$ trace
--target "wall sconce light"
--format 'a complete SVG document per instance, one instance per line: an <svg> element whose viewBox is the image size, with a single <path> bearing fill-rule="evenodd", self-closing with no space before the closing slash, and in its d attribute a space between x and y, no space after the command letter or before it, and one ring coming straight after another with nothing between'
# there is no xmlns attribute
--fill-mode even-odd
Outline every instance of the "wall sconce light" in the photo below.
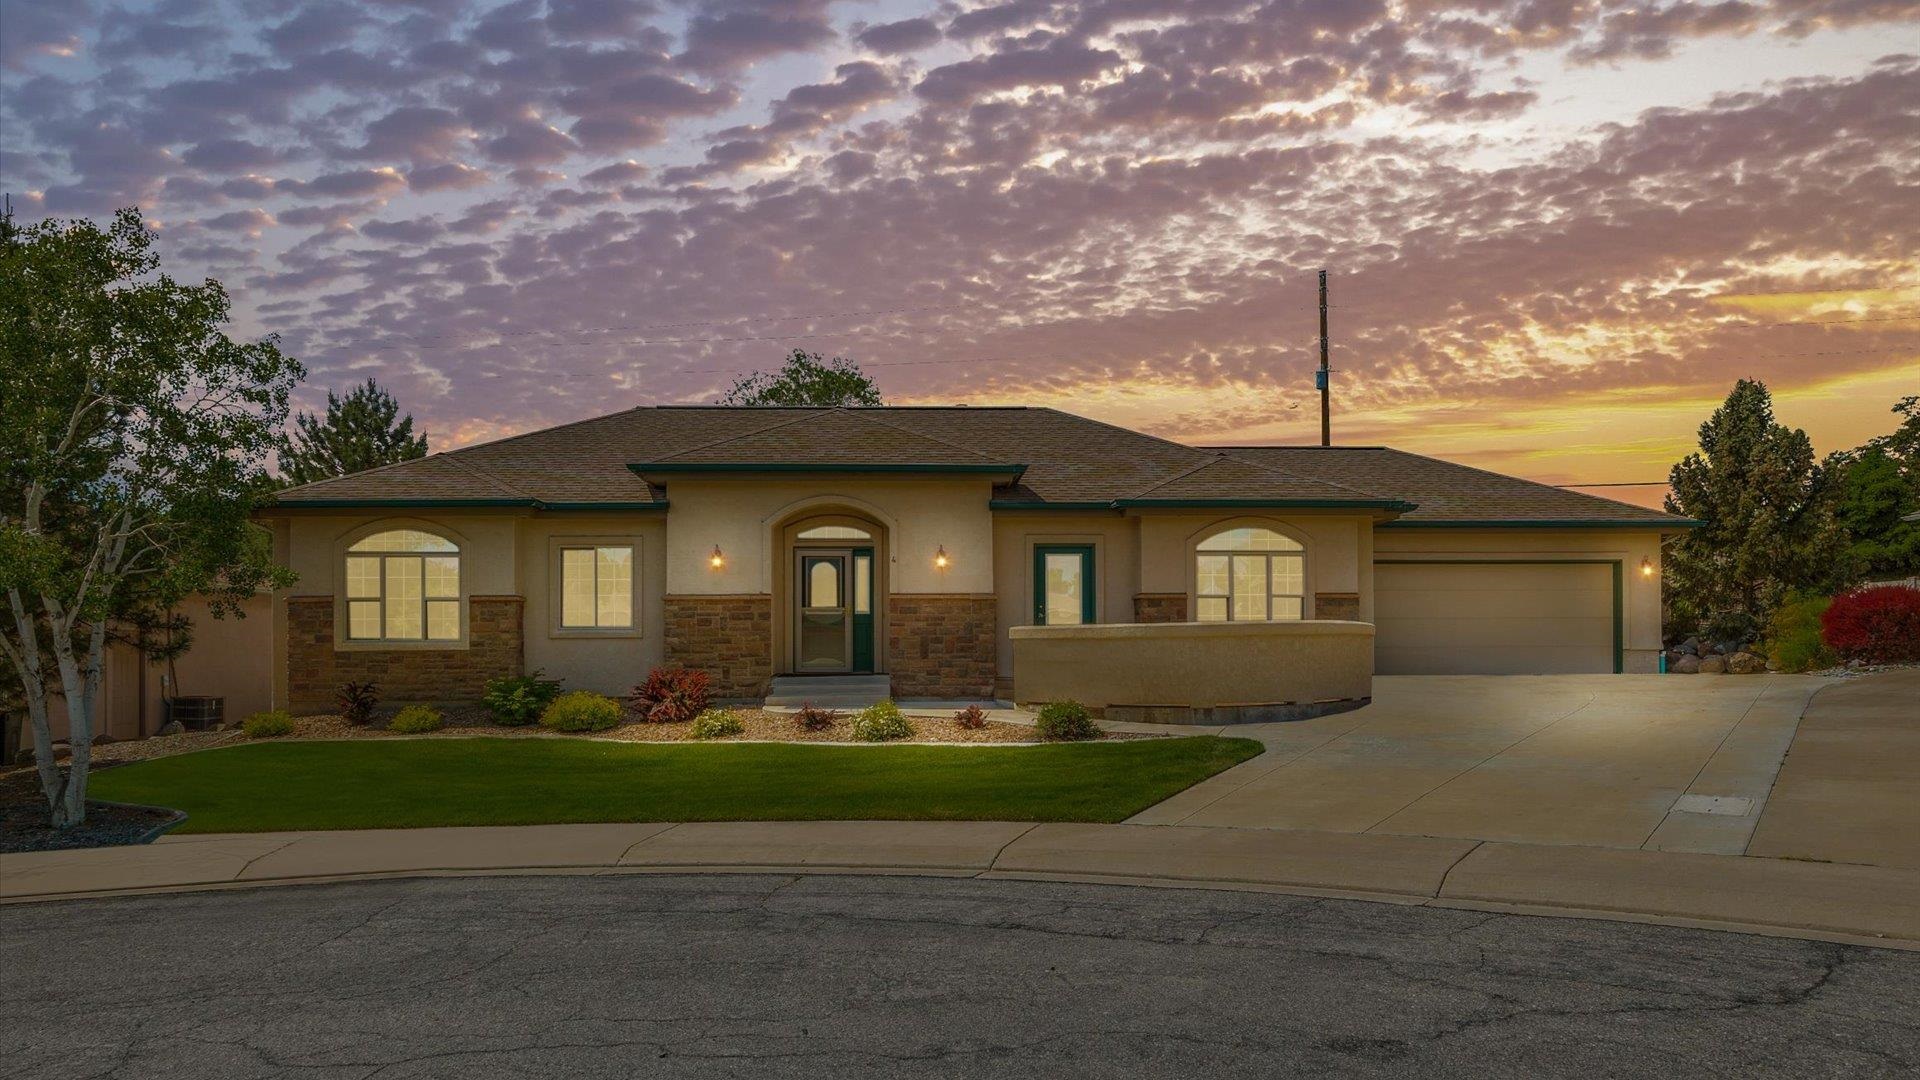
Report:
<svg viewBox="0 0 1920 1080"><path fill-rule="evenodd" d="M937 550L933 561L936 569L945 570L950 565L950 558L946 552L942 544Z"/></svg>
<svg viewBox="0 0 1920 1080"><path fill-rule="evenodd" d="M721 548L716 544L709 558L709 564L712 569L717 571L723 568L725 564L725 558Z"/></svg>
<svg viewBox="0 0 1920 1080"><path fill-rule="evenodd" d="M1648 578L1654 577L1655 569L1650 558L1643 558L1640 567L1640 572L1643 577Z"/></svg>

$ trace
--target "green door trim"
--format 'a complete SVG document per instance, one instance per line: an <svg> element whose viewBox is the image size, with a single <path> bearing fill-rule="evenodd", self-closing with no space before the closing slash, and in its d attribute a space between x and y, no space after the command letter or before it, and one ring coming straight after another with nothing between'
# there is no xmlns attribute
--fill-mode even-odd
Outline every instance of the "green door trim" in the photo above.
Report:
<svg viewBox="0 0 1920 1080"><path fill-rule="evenodd" d="M853 637L852 656L852 669L853 673L868 674L874 672L874 609L878 601L874 588L874 548L870 546L852 548L850 574L854 576L849 602L853 609L852 622ZM860 566L863 557L865 561L865 582L869 606L865 614L859 611L853 598L858 596Z"/></svg>
<svg viewBox="0 0 1920 1080"><path fill-rule="evenodd" d="M1624 560L1615 559L1376 559L1374 565L1603 565L1611 567L1613 636L1612 666L1614 675L1623 673L1624 649Z"/></svg>
<svg viewBox="0 0 1920 1080"><path fill-rule="evenodd" d="M1033 551L1033 603L1034 625L1045 625L1046 590L1045 585L1045 561L1048 554L1078 554L1081 558L1083 588L1082 593L1082 623L1090 625L1096 622L1096 608L1095 547L1090 544L1035 544Z"/></svg>

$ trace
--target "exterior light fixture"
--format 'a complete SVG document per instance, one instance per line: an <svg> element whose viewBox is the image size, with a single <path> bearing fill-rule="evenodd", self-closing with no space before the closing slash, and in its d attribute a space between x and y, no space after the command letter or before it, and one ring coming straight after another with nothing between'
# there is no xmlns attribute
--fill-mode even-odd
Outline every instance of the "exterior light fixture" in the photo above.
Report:
<svg viewBox="0 0 1920 1080"><path fill-rule="evenodd" d="M709 564L712 569L717 571L723 568L725 564L725 558L721 549L718 545L715 545L709 558Z"/></svg>
<svg viewBox="0 0 1920 1080"><path fill-rule="evenodd" d="M1650 578L1654 576L1655 569L1650 559L1643 557L1640 567L1640 572L1643 577Z"/></svg>
<svg viewBox="0 0 1920 1080"><path fill-rule="evenodd" d="M933 561L936 568L944 571L950 565L950 558L942 545L938 547Z"/></svg>

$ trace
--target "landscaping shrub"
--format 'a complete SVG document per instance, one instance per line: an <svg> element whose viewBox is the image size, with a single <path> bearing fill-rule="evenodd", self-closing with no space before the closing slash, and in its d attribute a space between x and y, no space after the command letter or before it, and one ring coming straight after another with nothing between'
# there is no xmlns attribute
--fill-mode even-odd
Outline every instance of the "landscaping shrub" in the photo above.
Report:
<svg viewBox="0 0 1920 1080"><path fill-rule="evenodd" d="M1774 670L1793 673L1818 670L1834 666L1838 659L1823 641L1821 618L1831 602L1830 597L1812 596L1793 599L1777 608L1770 619L1766 632L1768 661Z"/></svg>
<svg viewBox="0 0 1920 1080"><path fill-rule="evenodd" d="M424 705L410 705L401 709L388 724L387 730L392 733L401 734L420 734L440 730L444 725L444 718L438 710Z"/></svg>
<svg viewBox="0 0 1920 1080"><path fill-rule="evenodd" d="M609 730L619 724L622 710L619 704L609 697L588 691L572 691L561 694L548 705L540 719L541 725L555 731L574 732Z"/></svg>
<svg viewBox="0 0 1920 1080"><path fill-rule="evenodd" d="M976 705L970 705L954 714L953 722L959 727L965 730L979 730L984 728L987 724L986 712Z"/></svg>
<svg viewBox="0 0 1920 1080"><path fill-rule="evenodd" d="M562 686L558 680L544 679L539 669L529 674L517 676L506 676L490 680L485 685L483 700L497 723L506 726L522 726L534 722L560 692Z"/></svg>
<svg viewBox="0 0 1920 1080"><path fill-rule="evenodd" d="M707 710L694 719L690 729L692 736L697 739L712 739L741 735L744 731L744 726L738 714L730 709L718 708Z"/></svg>
<svg viewBox="0 0 1920 1080"><path fill-rule="evenodd" d="M912 724L890 699L871 706L856 714L852 721L853 734L858 740L873 742L888 741L910 737L916 732Z"/></svg>
<svg viewBox="0 0 1920 1080"><path fill-rule="evenodd" d="M1067 700L1047 703L1039 712L1036 723L1036 733L1042 739L1050 741L1078 741L1098 738L1100 733L1087 708L1075 701Z"/></svg>
<svg viewBox="0 0 1920 1080"><path fill-rule="evenodd" d="M656 723L677 723L691 720L706 710L710 700L710 679L704 671L666 667L658 667L651 670L643 683L635 687L631 695L631 703L644 720Z"/></svg>
<svg viewBox="0 0 1920 1080"><path fill-rule="evenodd" d="M810 704L804 704L794 715L795 724L800 730L814 732L830 730L840 718L840 714L834 710L814 707Z"/></svg>
<svg viewBox="0 0 1920 1080"><path fill-rule="evenodd" d="M1899 663L1920 662L1920 590L1902 586L1876 586L1845 593L1834 598L1821 617L1823 640L1843 660L1871 663Z"/></svg>
<svg viewBox="0 0 1920 1080"><path fill-rule="evenodd" d="M335 702L340 714L351 726L364 726L370 722L379 702L379 690L375 683L348 682L337 692Z"/></svg>
<svg viewBox="0 0 1920 1080"><path fill-rule="evenodd" d="M256 713L244 719L241 727L248 738L271 738L283 736L292 733L294 722L291 714L283 710L273 710Z"/></svg>

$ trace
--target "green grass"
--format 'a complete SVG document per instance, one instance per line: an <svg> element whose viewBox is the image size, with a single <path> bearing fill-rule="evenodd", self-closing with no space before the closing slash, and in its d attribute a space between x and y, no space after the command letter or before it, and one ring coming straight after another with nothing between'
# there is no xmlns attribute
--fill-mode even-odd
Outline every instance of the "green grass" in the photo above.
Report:
<svg viewBox="0 0 1920 1080"><path fill-rule="evenodd" d="M260 744L186 754L100 771L90 783L95 798L181 808L190 816L177 832L229 832L588 822L889 819L1117 822L1259 752L1252 740L1207 737L1014 747L840 747L781 744L667 745L486 738Z"/></svg>

